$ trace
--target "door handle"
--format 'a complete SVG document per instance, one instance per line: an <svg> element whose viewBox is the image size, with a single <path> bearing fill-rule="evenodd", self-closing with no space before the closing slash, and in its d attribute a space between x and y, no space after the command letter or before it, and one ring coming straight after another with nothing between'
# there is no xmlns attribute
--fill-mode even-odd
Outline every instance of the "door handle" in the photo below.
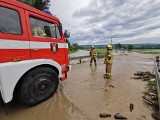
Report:
<svg viewBox="0 0 160 120"><path fill-rule="evenodd" d="M35 51L39 50L40 49L34 48L30 50Z"/></svg>

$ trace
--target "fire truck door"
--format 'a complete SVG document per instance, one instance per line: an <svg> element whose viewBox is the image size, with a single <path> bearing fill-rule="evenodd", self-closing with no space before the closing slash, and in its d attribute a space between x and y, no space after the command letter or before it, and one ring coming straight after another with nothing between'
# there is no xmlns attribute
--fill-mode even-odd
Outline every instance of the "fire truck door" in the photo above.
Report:
<svg viewBox="0 0 160 120"><path fill-rule="evenodd" d="M30 46L31 58L34 59L52 59L60 64L61 64L65 63L66 57L66 50L65 48L66 44L62 38L62 37L60 34L58 27L58 22L55 21L51 22L51 20L49 18L45 17L42 16L28 11L26 11L27 18L27 25L29 29L28 30L30 41ZM50 29L50 33L48 35L46 28L46 27Z"/></svg>

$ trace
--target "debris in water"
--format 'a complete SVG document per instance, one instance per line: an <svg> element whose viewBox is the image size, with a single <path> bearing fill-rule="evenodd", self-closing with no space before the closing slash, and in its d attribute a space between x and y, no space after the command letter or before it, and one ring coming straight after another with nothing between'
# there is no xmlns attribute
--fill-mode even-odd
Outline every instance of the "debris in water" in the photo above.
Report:
<svg viewBox="0 0 160 120"><path fill-rule="evenodd" d="M148 107L154 111L158 111L159 109L158 98L157 91L157 87L156 78L154 74L151 74L149 75L150 77L147 84L146 85L147 91L144 92L144 96L142 96L144 101L148 106ZM156 119L154 120L160 120L160 113L156 112L152 114L152 117Z"/></svg>
<svg viewBox="0 0 160 120"><path fill-rule="evenodd" d="M143 96L142 97L146 103L147 103L153 106L158 107L160 106L155 102L146 98L147 97Z"/></svg>
<svg viewBox="0 0 160 120"><path fill-rule="evenodd" d="M142 76L146 73L139 71L135 73L133 74L135 75Z"/></svg>
<svg viewBox="0 0 160 120"><path fill-rule="evenodd" d="M131 77L131 79L141 79L143 77Z"/></svg>
<svg viewBox="0 0 160 120"><path fill-rule="evenodd" d="M149 82L155 82L157 80L154 78L149 80L151 81Z"/></svg>
<svg viewBox="0 0 160 120"><path fill-rule="evenodd" d="M158 96L154 93L151 92L147 93L151 96Z"/></svg>
<svg viewBox="0 0 160 120"><path fill-rule="evenodd" d="M115 119L126 119L128 118L121 115L119 114L121 113L116 113L118 114L114 115Z"/></svg>
<svg viewBox="0 0 160 120"><path fill-rule="evenodd" d="M156 120L160 120L160 112L154 112L153 114L152 112L152 117Z"/></svg>
<svg viewBox="0 0 160 120"><path fill-rule="evenodd" d="M112 85L108 86L114 88L116 88Z"/></svg>
<svg viewBox="0 0 160 120"><path fill-rule="evenodd" d="M100 113L99 116L102 117L111 117L111 114L104 113Z"/></svg>
<svg viewBox="0 0 160 120"><path fill-rule="evenodd" d="M155 80L155 76L156 78L155 74L150 73L152 72L147 71L145 72L139 71L133 74L136 75L130 79L142 79L144 81L154 80L153 79Z"/></svg>
<svg viewBox="0 0 160 120"><path fill-rule="evenodd" d="M134 104L132 103L130 103L130 111L131 113L134 108Z"/></svg>

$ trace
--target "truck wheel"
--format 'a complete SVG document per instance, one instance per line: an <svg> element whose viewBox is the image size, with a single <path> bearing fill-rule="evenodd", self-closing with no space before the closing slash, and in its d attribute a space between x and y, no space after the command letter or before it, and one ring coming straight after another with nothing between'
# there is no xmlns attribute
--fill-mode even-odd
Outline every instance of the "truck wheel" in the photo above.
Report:
<svg viewBox="0 0 160 120"><path fill-rule="evenodd" d="M56 91L58 87L59 81L58 75L55 72L55 71L49 68L43 67L44 68L39 68L35 69L27 74L23 79L21 84L18 90L17 96L20 102L30 106L33 106L38 104L44 101L53 95Z"/></svg>

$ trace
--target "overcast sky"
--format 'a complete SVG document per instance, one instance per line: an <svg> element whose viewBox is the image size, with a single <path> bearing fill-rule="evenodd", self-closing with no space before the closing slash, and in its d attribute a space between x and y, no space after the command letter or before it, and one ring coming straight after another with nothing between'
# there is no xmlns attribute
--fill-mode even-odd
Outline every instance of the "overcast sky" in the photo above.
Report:
<svg viewBox="0 0 160 120"><path fill-rule="evenodd" d="M61 21L64 29L70 30L71 36L69 39L72 43L77 43L81 45L108 44L112 35L113 39L113 43L129 43L133 44L140 43L160 43L160 0L52 0L51 4L50 9L54 15L56 15Z"/></svg>

